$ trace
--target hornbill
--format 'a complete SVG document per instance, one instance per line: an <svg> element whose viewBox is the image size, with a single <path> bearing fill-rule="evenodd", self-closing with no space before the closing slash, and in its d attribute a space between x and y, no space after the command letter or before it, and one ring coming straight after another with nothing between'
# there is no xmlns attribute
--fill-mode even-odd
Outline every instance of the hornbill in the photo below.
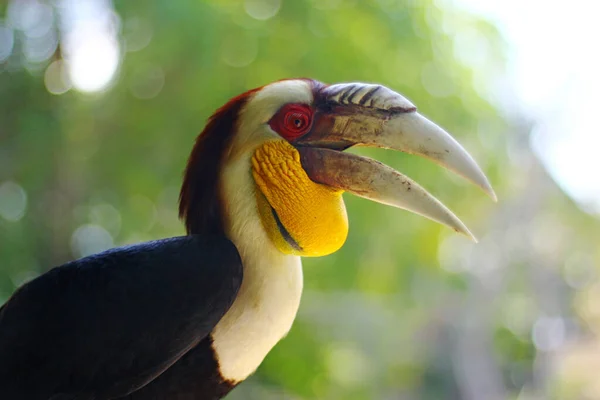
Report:
<svg viewBox="0 0 600 400"><path fill-rule="evenodd" d="M288 333L298 310L303 284L300 256L324 256L341 248L348 234L348 221L342 195L345 191L374 201L410 210L446 225L474 239L462 221L414 181L391 168L369 158L343 152L354 145L387 148L423 156L467 178L495 198L488 180L467 152L446 132L417 112L412 102L385 86L361 83L325 84L309 79L292 79L279 81L237 96L215 112L196 141L187 166L180 195L180 213L189 235L112 249L56 267L19 288L0 310L0 399L36 400L90 399L219 399L255 371L271 348Z"/></svg>

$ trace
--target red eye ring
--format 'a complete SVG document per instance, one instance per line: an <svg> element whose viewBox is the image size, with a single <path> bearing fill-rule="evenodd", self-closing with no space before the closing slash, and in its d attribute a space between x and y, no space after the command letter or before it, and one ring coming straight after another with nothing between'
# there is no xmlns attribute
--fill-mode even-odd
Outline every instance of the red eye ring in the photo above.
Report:
<svg viewBox="0 0 600 400"><path fill-rule="evenodd" d="M285 119L284 123L286 128L287 129L292 132L303 132L310 122L309 115L295 111L288 111L285 115Z"/></svg>
<svg viewBox="0 0 600 400"><path fill-rule="evenodd" d="M313 118L313 111L310 106L303 104L287 104L282 107L273 117L270 121L269 124L272 129L289 141L295 140L308 132L312 126Z"/></svg>

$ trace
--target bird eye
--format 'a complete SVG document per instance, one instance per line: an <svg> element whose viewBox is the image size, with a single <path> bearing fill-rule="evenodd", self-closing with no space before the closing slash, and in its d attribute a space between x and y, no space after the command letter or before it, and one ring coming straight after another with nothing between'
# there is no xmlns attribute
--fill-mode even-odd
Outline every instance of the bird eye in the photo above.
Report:
<svg viewBox="0 0 600 400"><path fill-rule="evenodd" d="M286 128L292 131L302 131L308 125L309 121L309 116L305 114L296 112L288 112L286 115Z"/></svg>
<svg viewBox="0 0 600 400"><path fill-rule="evenodd" d="M291 141L300 137L307 133L310 129L312 125L313 113L312 109L308 105L300 104L290 104L283 106L271 120L269 124L273 130L274 130L287 140Z"/></svg>

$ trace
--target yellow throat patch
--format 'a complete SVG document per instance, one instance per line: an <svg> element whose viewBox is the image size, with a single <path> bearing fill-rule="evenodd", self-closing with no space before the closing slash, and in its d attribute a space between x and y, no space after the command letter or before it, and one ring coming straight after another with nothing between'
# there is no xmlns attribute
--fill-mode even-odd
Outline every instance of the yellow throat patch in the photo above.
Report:
<svg viewBox="0 0 600 400"><path fill-rule="evenodd" d="M252 158L252 173L259 190L257 190L257 203L262 222L270 238L282 253L306 256L323 256L337 251L345 242L348 232L348 221L345 207L342 197L342 191L311 181L301 165L300 156L297 150L285 140L276 140L267 142L256 150Z"/></svg>

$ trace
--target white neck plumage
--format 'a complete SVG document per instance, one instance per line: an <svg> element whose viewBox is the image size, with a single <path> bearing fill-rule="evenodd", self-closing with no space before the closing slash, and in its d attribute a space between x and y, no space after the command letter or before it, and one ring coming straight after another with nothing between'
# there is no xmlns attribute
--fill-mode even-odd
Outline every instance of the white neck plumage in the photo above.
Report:
<svg viewBox="0 0 600 400"><path fill-rule="evenodd" d="M261 222L256 203L255 185L250 168L252 151L245 151L236 158L227 162L221 176L221 184L222 196L228 221L227 234L239 251L244 267L244 276L242 285L235 302L213 331L213 342L221 372L224 378L234 381L242 381L256 369L270 350L290 329L299 306L303 283L300 257L287 255L280 252L270 240Z"/></svg>

